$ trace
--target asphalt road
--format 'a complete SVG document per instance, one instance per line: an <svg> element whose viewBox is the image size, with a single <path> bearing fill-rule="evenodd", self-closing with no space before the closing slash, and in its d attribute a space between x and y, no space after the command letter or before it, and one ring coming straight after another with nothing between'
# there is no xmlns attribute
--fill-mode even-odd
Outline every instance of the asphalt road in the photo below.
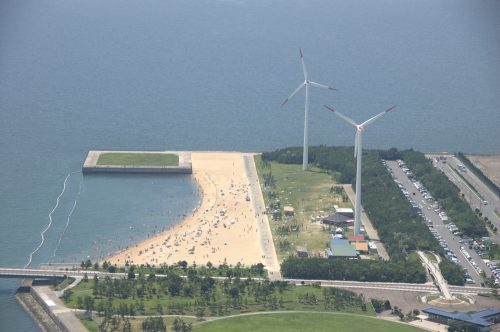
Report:
<svg viewBox="0 0 500 332"><path fill-rule="evenodd" d="M405 189L411 196L416 203L422 206L421 210L424 214L426 218L430 219L434 228L438 233L446 242L450 250L454 253L461 264L467 270L474 280L476 285L478 285L481 279L478 273L467 258L463 254L459 247L464 245L458 242L460 238L453 235L449 230L435 211L431 207L431 203L425 200L422 195L417 189L405 173L401 170L396 161L387 161L388 166L392 169L395 179L399 180ZM475 251L469 250L467 246L465 249L482 269L488 274L489 269Z"/></svg>
<svg viewBox="0 0 500 332"><path fill-rule="evenodd" d="M443 171L446 176L453 182L454 182L463 194L466 201L470 204L473 209L479 209L485 217L487 217L500 231L500 219L494 211L500 211L500 200L490 189L485 186L483 182L468 169L464 166L466 171L459 170L458 164L462 164L460 160L449 154L445 163L442 161L438 162L433 158L433 164L438 168ZM496 234L490 238L495 242L500 244L500 234ZM471 188L463 179L458 176L454 170L455 170L466 179L466 181L474 188ZM437 155L429 155L429 157L435 157Z"/></svg>

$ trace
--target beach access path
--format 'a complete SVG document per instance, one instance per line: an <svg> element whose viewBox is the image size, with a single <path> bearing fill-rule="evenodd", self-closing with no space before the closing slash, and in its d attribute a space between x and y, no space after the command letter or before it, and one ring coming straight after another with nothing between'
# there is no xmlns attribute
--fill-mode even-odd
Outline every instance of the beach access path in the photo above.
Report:
<svg viewBox="0 0 500 332"><path fill-rule="evenodd" d="M261 245L264 259L263 263L267 268L269 273L268 275L271 280L281 280L282 277L273 239L268 217L266 212L266 208L254 160L254 154L248 153L244 155L247 176L249 183L249 189L251 200L253 203L253 210L256 212L257 226L259 230Z"/></svg>
<svg viewBox="0 0 500 332"><path fill-rule="evenodd" d="M254 172L249 179L247 169L254 164L249 165L242 152L192 152L192 160L193 176L201 192L201 201L198 207L186 216L182 222L163 232L138 244L130 246L121 251L110 256L107 260L113 264L124 265L127 261L131 264L170 265L184 260L191 264L204 265L209 262L215 265L226 263L233 265L240 263L248 266L262 262L270 271L279 273L279 269L274 248L270 231L266 232L267 220L262 214L263 207L262 195Z"/></svg>

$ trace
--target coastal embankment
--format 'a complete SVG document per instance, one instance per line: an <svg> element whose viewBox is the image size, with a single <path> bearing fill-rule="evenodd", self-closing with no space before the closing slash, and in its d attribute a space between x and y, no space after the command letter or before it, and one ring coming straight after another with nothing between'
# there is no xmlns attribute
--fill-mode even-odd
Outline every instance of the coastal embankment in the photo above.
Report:
<svg viewBox="0 0 500 332"><path fill-rule="evenodd" d="M28 279L23 281L22 285L18 290L16 296L19 302L38 324L43 331L52 332L56 332L60 331L67 332L86 332L87 330L74 314L71 309L66 308L62 302L48 286L49 280L30 280Z"/></svg>

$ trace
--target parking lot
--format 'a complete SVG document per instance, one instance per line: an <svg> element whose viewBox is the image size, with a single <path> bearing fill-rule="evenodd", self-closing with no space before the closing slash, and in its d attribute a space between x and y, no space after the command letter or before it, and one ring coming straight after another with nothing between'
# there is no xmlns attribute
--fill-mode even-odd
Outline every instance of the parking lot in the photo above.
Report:
<svg viewBox="0 0 500 332"><path fill-rule="evenodd" d="M473 243L465 243L461 236L460 230L453 223L429 193L402 161L384 161L385 165L390 172L395 182L413 207L427 225L430 231L443 248L448 258L457 264L461 265L464 269L464 273L468 284L480 285L481 281L480 273L484 271L487 275L491 275L491 269L474 250L468 248Z"/></svg>

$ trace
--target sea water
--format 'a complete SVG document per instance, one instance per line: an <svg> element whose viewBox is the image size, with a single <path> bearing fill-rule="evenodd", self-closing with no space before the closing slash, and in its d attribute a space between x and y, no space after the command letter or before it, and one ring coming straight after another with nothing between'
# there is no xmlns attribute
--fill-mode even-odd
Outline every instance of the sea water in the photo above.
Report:
<svg viewBox="0 0 500 332"><path fill-rule="evenodd" d="M344 1L254 0L145 1L117 0L58 1L2 0L0 8L0 265L24 267L30 255L41 243L41 232L50 224L42 246L34 253L30 267L49 262L78 262L88 257L95 259L134 243L178 222L199 202L199 192L189 176L122 175L84 176L78 172L89 149L130 149L229 150L258 151L302 144L303 116L303 92L281 109L280 102L303 81L298 49L302 47L311 80L337 87L338 91L311 90L310 144L353 145L353 129L320 106L327 103L360 122L396 103L396 110L369 127L363 139L367 148L413 148L424 151L499 152L500 98L500 5L498 1L432 0L415 1L369 0ZM38 329L12 297L18 281L0 280L0 331L33 331ZM63 191L63 183L68 174L67 188Z"/></svg>

